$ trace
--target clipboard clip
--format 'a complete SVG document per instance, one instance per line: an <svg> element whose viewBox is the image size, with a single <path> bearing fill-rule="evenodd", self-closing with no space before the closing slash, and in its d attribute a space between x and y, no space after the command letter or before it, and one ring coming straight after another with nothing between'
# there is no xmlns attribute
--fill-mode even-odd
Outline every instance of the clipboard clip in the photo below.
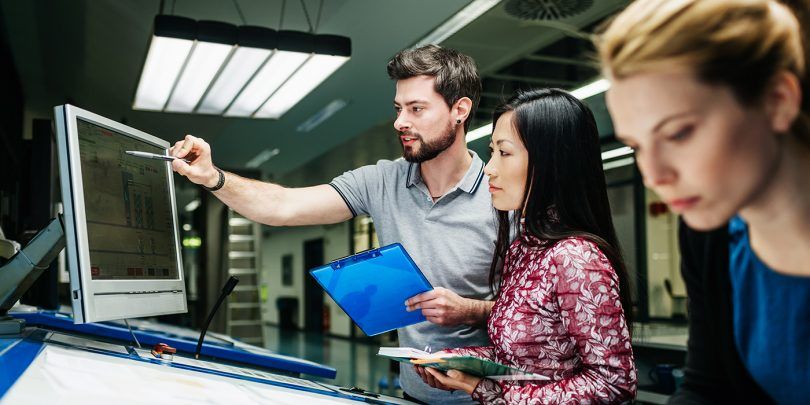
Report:
<svg viewBox="0 0 810 405"><path fill-rule="evenodd" d="M337 270L342 268L348 265L353 264L360 261L363 261L381 256L380 249L378 248L374 248L359 252L355 254L343 257L330 262L330 266L333 270Z"/></svg>

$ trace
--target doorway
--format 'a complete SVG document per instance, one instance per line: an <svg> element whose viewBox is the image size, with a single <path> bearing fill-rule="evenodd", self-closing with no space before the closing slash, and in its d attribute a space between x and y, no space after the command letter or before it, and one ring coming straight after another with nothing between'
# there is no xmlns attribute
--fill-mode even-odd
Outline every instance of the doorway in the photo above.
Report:
<svg viewBox="0 0 810 405"><path fill-rule="evenodd" d="M324 264L324 238L309 240L304 242L304 316L304 329L308 332L323 333L323 328L324 294L323 290L314 278L309 275L309 270Z"/></svg>

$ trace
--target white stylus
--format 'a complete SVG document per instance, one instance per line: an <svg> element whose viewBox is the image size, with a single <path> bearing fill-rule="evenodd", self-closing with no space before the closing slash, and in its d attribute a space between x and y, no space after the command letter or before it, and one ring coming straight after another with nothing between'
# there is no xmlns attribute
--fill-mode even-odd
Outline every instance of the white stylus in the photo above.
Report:
<svg viewBox="0 0 810 405"><path fill-rule="evenodd" d="M172 161L176 159L179 159L187 163L190 163L190 161L185 159L178 158L173 156L156 154L147 152L137 151L125 151L126 154L138 157L145 158L161 160L168 161Z"/></svg>

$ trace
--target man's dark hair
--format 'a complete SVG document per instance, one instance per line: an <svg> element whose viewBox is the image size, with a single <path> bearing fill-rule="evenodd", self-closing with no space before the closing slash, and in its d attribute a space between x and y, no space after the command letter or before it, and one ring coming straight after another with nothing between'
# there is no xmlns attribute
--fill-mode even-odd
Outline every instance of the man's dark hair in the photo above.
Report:
<svg viewBox="0 0 810 405"><path fill-rule="evenodd" d="M463 97L468 97L473 101L469 116L464 123L465 132L469 129L471 120L480 100L482 85L475 63L472 58L455 50L434 45L426 45L418 48L402 50L398 53L388 62L387 69L389 77L393 80L402 80L423 75L435 77L435 91L441 95L449 107Z"/></svg>

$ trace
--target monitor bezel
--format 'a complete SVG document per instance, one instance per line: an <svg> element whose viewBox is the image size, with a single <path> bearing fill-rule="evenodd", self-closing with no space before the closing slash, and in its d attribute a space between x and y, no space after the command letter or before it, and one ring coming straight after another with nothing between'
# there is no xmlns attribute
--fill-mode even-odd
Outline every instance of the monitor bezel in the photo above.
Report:
<svg viewBox="0 0 810 405"><path fill-rule="evenodd" d="M133 139L168 151L169 143L157 137L91 112L67 104L54 109L56 122L62 195L63 199L68 261L74 317L74 322L80 323L179 313L187 311L186 293L179 233L173 174L169 162L164 162L169 190L173 236L178 275L176 279L130 280L92 280L91 273L83 184L79 149L77 120L81 119ZM166 306L167 300L161 300L156 308L145 308L140 305L113 316L96 314L93 303L97 296L119 296L123 299L137 295L140 299L151 294L155 296L169 294L182 294L182 300L171 300L175 305Z"/></svg>

